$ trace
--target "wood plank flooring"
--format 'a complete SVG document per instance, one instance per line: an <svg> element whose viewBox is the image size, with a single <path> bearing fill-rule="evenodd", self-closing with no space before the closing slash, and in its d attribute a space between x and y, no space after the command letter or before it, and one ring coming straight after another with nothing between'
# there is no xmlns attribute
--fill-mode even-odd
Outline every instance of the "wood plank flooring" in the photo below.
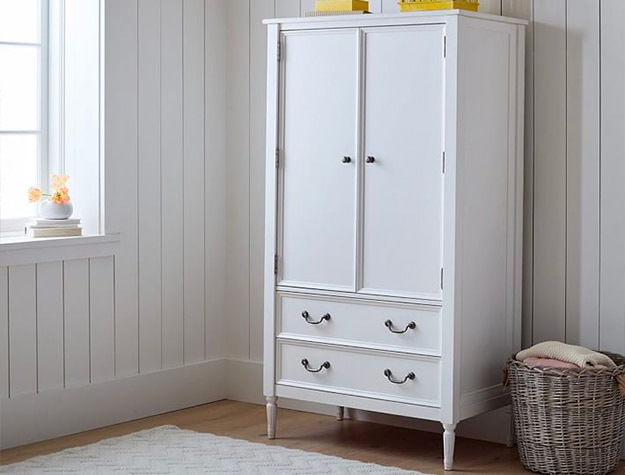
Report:
<svg viewBox="0 0 625 475"><path fill-rule="evenodd" d="M6 450L0 452L0 464L14 463L34 456L55 452L66 448L88 444L110 437L118 436L161 425L172 424L184 429L206 432L256 442L293 448L351 459L439 475L446 473L442 468L442 439L440 435L421 431L350 420L336 421L334 417L282 409L278 411L277 439L269 441L266 436L266 423L264 406L225 400L196 407L50 440ZM508 448L502 445L461 438L456 438L454 474L485 474L510 475L529 474L519 462L516 448ZM621 462L614 474L625 474L625 462Z"/></svg>

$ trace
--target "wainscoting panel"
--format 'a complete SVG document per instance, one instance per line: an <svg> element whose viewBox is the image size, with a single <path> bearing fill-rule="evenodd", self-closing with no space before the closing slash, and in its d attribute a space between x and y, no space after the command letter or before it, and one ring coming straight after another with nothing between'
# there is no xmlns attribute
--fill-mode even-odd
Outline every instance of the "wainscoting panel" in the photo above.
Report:
<svg viewBox="0 0 625 475"><path fill-rule="evenodd" d="M89 304L90 326L90 365L91 383L97 383L112 380L115 376L115 370L114 311L114 256L89 258Z"/></svg>
<svg viewBox="0 0 625 475"><path fill-rule="evenodd" d="M36 265L37 289L37 361L38 392L65 387L64 336L64 284L63 261L40 263Z"/></svg>
<svg viewBox="0 0 625 475"><path fill-rule="evenodd" d="M138 242L138 167L137 159L138 137L138 84L137 80L138 60L137 36L138 28L138 17L137 0L105 0L105 66L106 72L104 84L105 96L104 120L105 134L105 228L107 234L120 234L120 239L115 264L115 373L118 378L138 374L139 349ZM155 198L161 193L158 188L151 191Z"/></svg>
<svg viewBox="0 0 625 475"><path fill-rule="evenodd" d="M182 68L183 62L182 47L183 43L182 0L161 0L161 129L160 133L161 147L161 167L162 173L160 189L162 227L161 231L162 247L161 258L162 262L161 291L162 317L162 333L168 337L162 339L162 364L165 369L182 365L184 352L183 331L183 226L184 207L183 198L183 77Z"/></svg>
<svg viewBox="0 0 625 475"><path fill-rule="evenodd" d="M205 182L204 214L205 224L205 265L204 269L205 283L205 360L222 358L228 345L224 338L227 315L225 306L226 268L226 131L227 78L225 73L227 61L227 28L226 19L227 1L207 1L205 3L205 26L204 39L205 63L204 116L205 120L204 157L205 168L204 172Z"/></svg>
<svg viewBox="0 0 625 475"><path fill-rule="evenodd" d="M265 125L266 103L266 75L257 75L250 82L250 115L249 119L250 135L250 179L249 186L250 201L249 206L250 218L250 309L263 309L264 290L264 200L254 198L264 195L265 162L264 158L266 129ZM274 0L256 0L250 4L250 38L257 38L257 41L250 42L250 71L264 71L266 67L267 49L266 45L267 27L262 24L262 20L274 16ZM257 338L250 338L250 359L254 361L262 361L263 347L262 342ZM258 335L263 333L263 319L250 318L250 335Z"/></svg>
<svg viewBox="0 0 625 475"><path fill-rule="evenodd" d="M8 343L9 339L8 316L8 267L4 266L0 266L0 342L7 342L4 344L0 345L0 399L8 398L9 390L9 347Z"/></svg>
<svg viewBox="0 0 625 475"><path fill-rule="evenodd" d="M566 341L578 343L589 348L599 348L599 239L600 235L599 216L600 186L600 88L600 65L599 0L568 0L566 4L566 135L566 291Z"/></svg>
<svg viewBox="0 0 625 475"><path fill-rule="evenodd" d="M625 355L625 149L625 69L625 56L623 52L625 43L625 3L621 0L600 0L601 68L601 157L600 242L600 344L601 348L618 352Z"/></svg>
<svg viewBox="0 0 625 475"><path fill-rule="evenodd" d="M87 259L63 261L64 324L64 351L65 373L65 387L77 387L86 385L90 383L90 360L91 356L90 347L89 294L89 263Z"/></svg>
<svg viewBox="0 0 625 475"><path fill-rule="evenodd" d="M9 397L37 392L37 322L36 289L36 268L34 264L10 266L8 270L8 324L9 336L8 340L9 356Z"/></svg>
<svg viewBox="0 0 625 475"><path fill-rule="evenodd" d="M183 363L187 364L203 361L205 357L205 313L204 300L205 286L205 208L206 204L204 183L205 167L204 135L205 127L204 91L205 87L205 46L204 42L205 28L204 20L206 4L204 0L184 0L183 5L183 118L183 222Z"/></svg>
<svg viewBox="0 0 625 475"><path fill-rule="evenodd" d="M138 266L140 270L138 276L139 336L139 372L158 371L161 367L162 333L161 322L162 317L161 308L162 276L161 245L161 141L154 138L160 136L161 126L161 56L160 52L161 12L160 1L146 0L139 0L137 36L138 60L137 86L138 100L138 147L137 151L138 173L137 193L138 197Z"/></svg>

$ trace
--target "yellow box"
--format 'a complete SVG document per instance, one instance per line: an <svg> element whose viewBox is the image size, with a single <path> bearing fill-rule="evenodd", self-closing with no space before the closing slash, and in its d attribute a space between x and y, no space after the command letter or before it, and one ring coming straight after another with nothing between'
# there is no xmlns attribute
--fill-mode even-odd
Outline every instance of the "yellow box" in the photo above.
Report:
<svg viewBox="0 0 625 475"><path fill-rule="evenodd" d="M315 0L315 11L368 11L368 1L360 0Z"/></svg>
<svg viewBox="0 0 625 475"><path fill-rule="evenodd" d="M474 11L478 10L478 0L455 0L451 1L429 0L399 0L398 5L401 12L411 11L430 10L455 9L462 9Z"/></svg>

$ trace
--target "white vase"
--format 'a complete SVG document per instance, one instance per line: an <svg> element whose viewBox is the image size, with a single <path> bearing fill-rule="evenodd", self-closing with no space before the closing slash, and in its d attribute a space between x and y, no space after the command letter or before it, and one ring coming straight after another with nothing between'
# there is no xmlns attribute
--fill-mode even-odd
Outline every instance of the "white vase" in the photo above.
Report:
<svg viewBox="0 0 625 475"><path fill-rule="evenodd" d="M42 218L49 219L67 219L72 215L73 211L73 205L71 201L66 203L57 204L49 200L45 200L40 203L39 213Z"/></svg>

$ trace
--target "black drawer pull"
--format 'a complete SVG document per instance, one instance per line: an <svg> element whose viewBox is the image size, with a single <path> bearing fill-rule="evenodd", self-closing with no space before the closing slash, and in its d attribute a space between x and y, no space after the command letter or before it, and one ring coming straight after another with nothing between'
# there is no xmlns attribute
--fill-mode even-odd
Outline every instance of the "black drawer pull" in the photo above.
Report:
<svg viewBox="0 0 625 475"><path fill-rule="evenodd" d="M390 369L384 369L384 374L391 383L396 384L403 384L407 382L407 380L414 380L416 376L415 376L414 372L412 372L408 373L402 381L400 381L392 379L392 373Z"/></svg>
<svg viewBox="0 0 625 475"><path fill-rule="evenodd" d="M326 361L322 363L320 367L317 369L313 369L309 367L309 361L305 358L301 360L301 363L308 372L315 373L322 371L322 369L329 369L330 367L330 362Z"/></svg>
<svg viewBox="0 0 625 475"><path fill-rule="evenodd" d="M323 322L331 319L331 314L327 313L320 318L320 320L316 321L309 320L310 316L310 315L307 311L303 311L301 315L307 323L315 325L317 325Z"/></svg>
<svg viewBox="0 0 625 475"><path fill-rule="evenodd" d="M404 330L395 330L392 328L393 324L391 320L390 319L385 321L384 325L393 333L398 334L402 334L408 331L409 329L413 330L417 327L416 326L415 322L411 321L406 327Z"/></svg>

